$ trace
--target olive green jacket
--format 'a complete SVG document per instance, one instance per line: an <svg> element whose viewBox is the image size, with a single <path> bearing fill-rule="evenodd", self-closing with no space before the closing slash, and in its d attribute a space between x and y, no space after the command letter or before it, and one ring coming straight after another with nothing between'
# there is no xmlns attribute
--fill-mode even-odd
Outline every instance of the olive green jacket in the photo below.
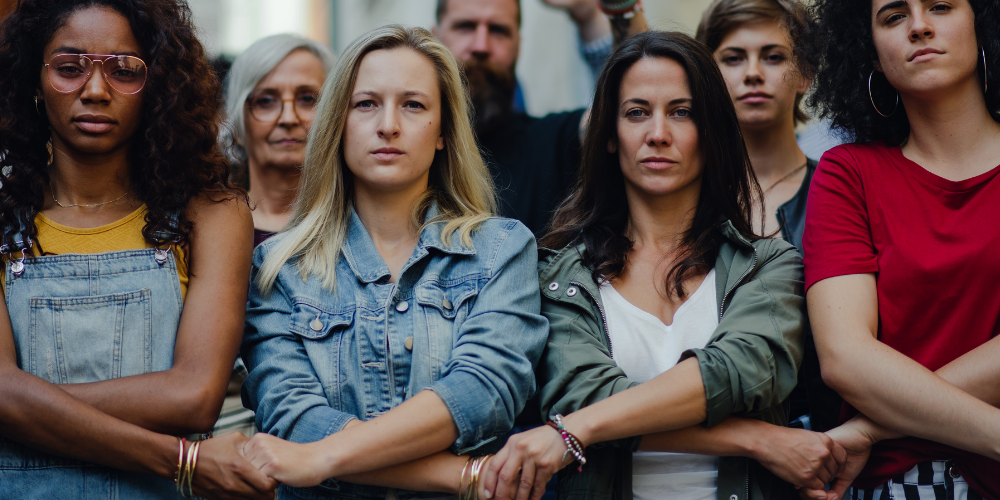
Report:
<svg viewBox="0 0 1000 500"><path fill-rule="evenodd" d="M715 265L720 322L706 348L685 351L681 359L697 357L707 395L707 426L714 426L733 414L781 425L788 423L786 399L797 382L797 371L801 361L801 338L806 319L801 258L793 246L779 239L746 240L727 221L717 229L724 238ZM637 385L614 361L598 284L582 261L583 245L571 245L559 251L540 249L539 275L542 294L542 313L550 321L550 334L538 370L543 421L556 412L564 415ZM583 473L570 466L560 472L558 493L561 500L632 500L632 452L638 448L638 436L588 447ZM740 457L723 457L719 459L718 500L770 500L796 497L794 490L755 461Z"/></svg>

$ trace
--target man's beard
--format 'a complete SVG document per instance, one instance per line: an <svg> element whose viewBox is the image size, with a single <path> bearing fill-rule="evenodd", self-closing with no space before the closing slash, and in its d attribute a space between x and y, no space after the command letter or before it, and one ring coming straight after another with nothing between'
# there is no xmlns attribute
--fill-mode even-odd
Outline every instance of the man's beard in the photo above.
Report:
<svg viewBox="0 0 1000 500"><path fill-rule="evenodd" d="M511 113L516 85L513 69L503 69L488 61L471 58L463 61L463 71L468 81L474 112L474 127L477 134L482 135L489 132L501 118Z"/></svg>

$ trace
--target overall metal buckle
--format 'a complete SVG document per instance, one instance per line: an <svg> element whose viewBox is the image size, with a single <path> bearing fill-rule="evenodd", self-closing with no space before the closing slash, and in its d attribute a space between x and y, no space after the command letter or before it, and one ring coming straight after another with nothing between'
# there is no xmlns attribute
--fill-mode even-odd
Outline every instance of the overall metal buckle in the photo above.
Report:
<svg viewBox="0 0 1000 500"><path fill-rule="evenodd" d="M26 249L21 249L21 258L11 263L11 269L12 273L16 276L21 276L25 270L25 266L24 261L26 257Z"/></svg>

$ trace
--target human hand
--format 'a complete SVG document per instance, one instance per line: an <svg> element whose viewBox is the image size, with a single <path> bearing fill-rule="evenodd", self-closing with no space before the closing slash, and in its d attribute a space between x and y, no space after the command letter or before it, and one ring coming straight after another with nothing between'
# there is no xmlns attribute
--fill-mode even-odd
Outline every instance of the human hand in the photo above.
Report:
<svg viewBox="0 0 1000 500"><path fill-rule="evenodd" d="M322 463L315 443L300 444L288 441L263 433L258 433L243 445L242 452L247 459L264 474L271 477L280 482L293 487L303 487L316 486L329 477L328 473L323 470Z"/></svg>
<svg viewBox="0 0 1000 500"><path fill-rule="evenodd" d="M596 0L542 0L543 3L550 7L560 9L566 11L577 24L582 24L596 16L600 15Z"/></svg>
<svg viewBox="0 0 1000 500"><path fill-rule="evenodd" d="M872 446L881 439L879 426L862 415L858 416L840 426L825 432L844 448L847 454L846 462L833 481L830 490L826 491L819 489L800 489L800 497L809 500L838 500L844 497L847 490L864 467L870 454Z"/></svg>
<svg viewBox="0 0 1000 500"><path fill-rule="evenodd" d="M244 499L271 500L275 498L276 481L263 473L240 454L240 448L249 440L243 434L236 432L203 441L200 446L198 459L193 480L195 493L198 496L213 499L228 500Z"/></svg>
<svg viewBox="0 0 1000 500"><path fill-rule="evenodd" d="M837 475L846 459L846 453L843 447L830 437L822 433L769 425L763 428L753 452L752 457L777 476L798 488L807 488L820 490Z"/></svg>
<svg viewBox="0 0 1000 500"><path fill-rule="evenodd" d="M546 425L542 426L511 436L505 445L490 461L481 480L481 489L486 498L525 500L539 500L544 493L546 484L555 473L574 460L570 454L564 462L563 458L567 447L561 435L554 429Z"/></svg>

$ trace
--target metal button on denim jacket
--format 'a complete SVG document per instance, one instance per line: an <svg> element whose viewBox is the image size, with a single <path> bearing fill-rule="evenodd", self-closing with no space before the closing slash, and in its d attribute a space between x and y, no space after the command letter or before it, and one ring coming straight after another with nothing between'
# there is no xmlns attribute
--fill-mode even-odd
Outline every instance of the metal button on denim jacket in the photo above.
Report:
<svg viewBox="0 0 1000 500"><path fill-rule="evenodd" d="M368 420L385 413L423 389L433 390L446 404L460 432L451 449L460 453L498 445L535 389L534 370L548 333L548 322L541 314L536 270L537 250L532 234L518 221L491 217L472 232L472 247L465 247L456 233L447 245L441 237L442 222L423 228L417 246L394 284L389 282L390 273L358 216L353 214L338 264L335 290L325 289L317 277L302 278L294 259L284 265L270 293L264 294L254 285L251 290L242 355L250 371L243 387L244 404L256 412L257 425L262 431L297 442L314 442L338 431L353 418ZM281 497L320 498L385 498L386 490L330 480L315 488L281 488ZM268 253L280 239L280 235L260 245L254 255L253 277ZM400 499L417 495L400 491ZM427 219L437 214L432 206Z"/></svg>

